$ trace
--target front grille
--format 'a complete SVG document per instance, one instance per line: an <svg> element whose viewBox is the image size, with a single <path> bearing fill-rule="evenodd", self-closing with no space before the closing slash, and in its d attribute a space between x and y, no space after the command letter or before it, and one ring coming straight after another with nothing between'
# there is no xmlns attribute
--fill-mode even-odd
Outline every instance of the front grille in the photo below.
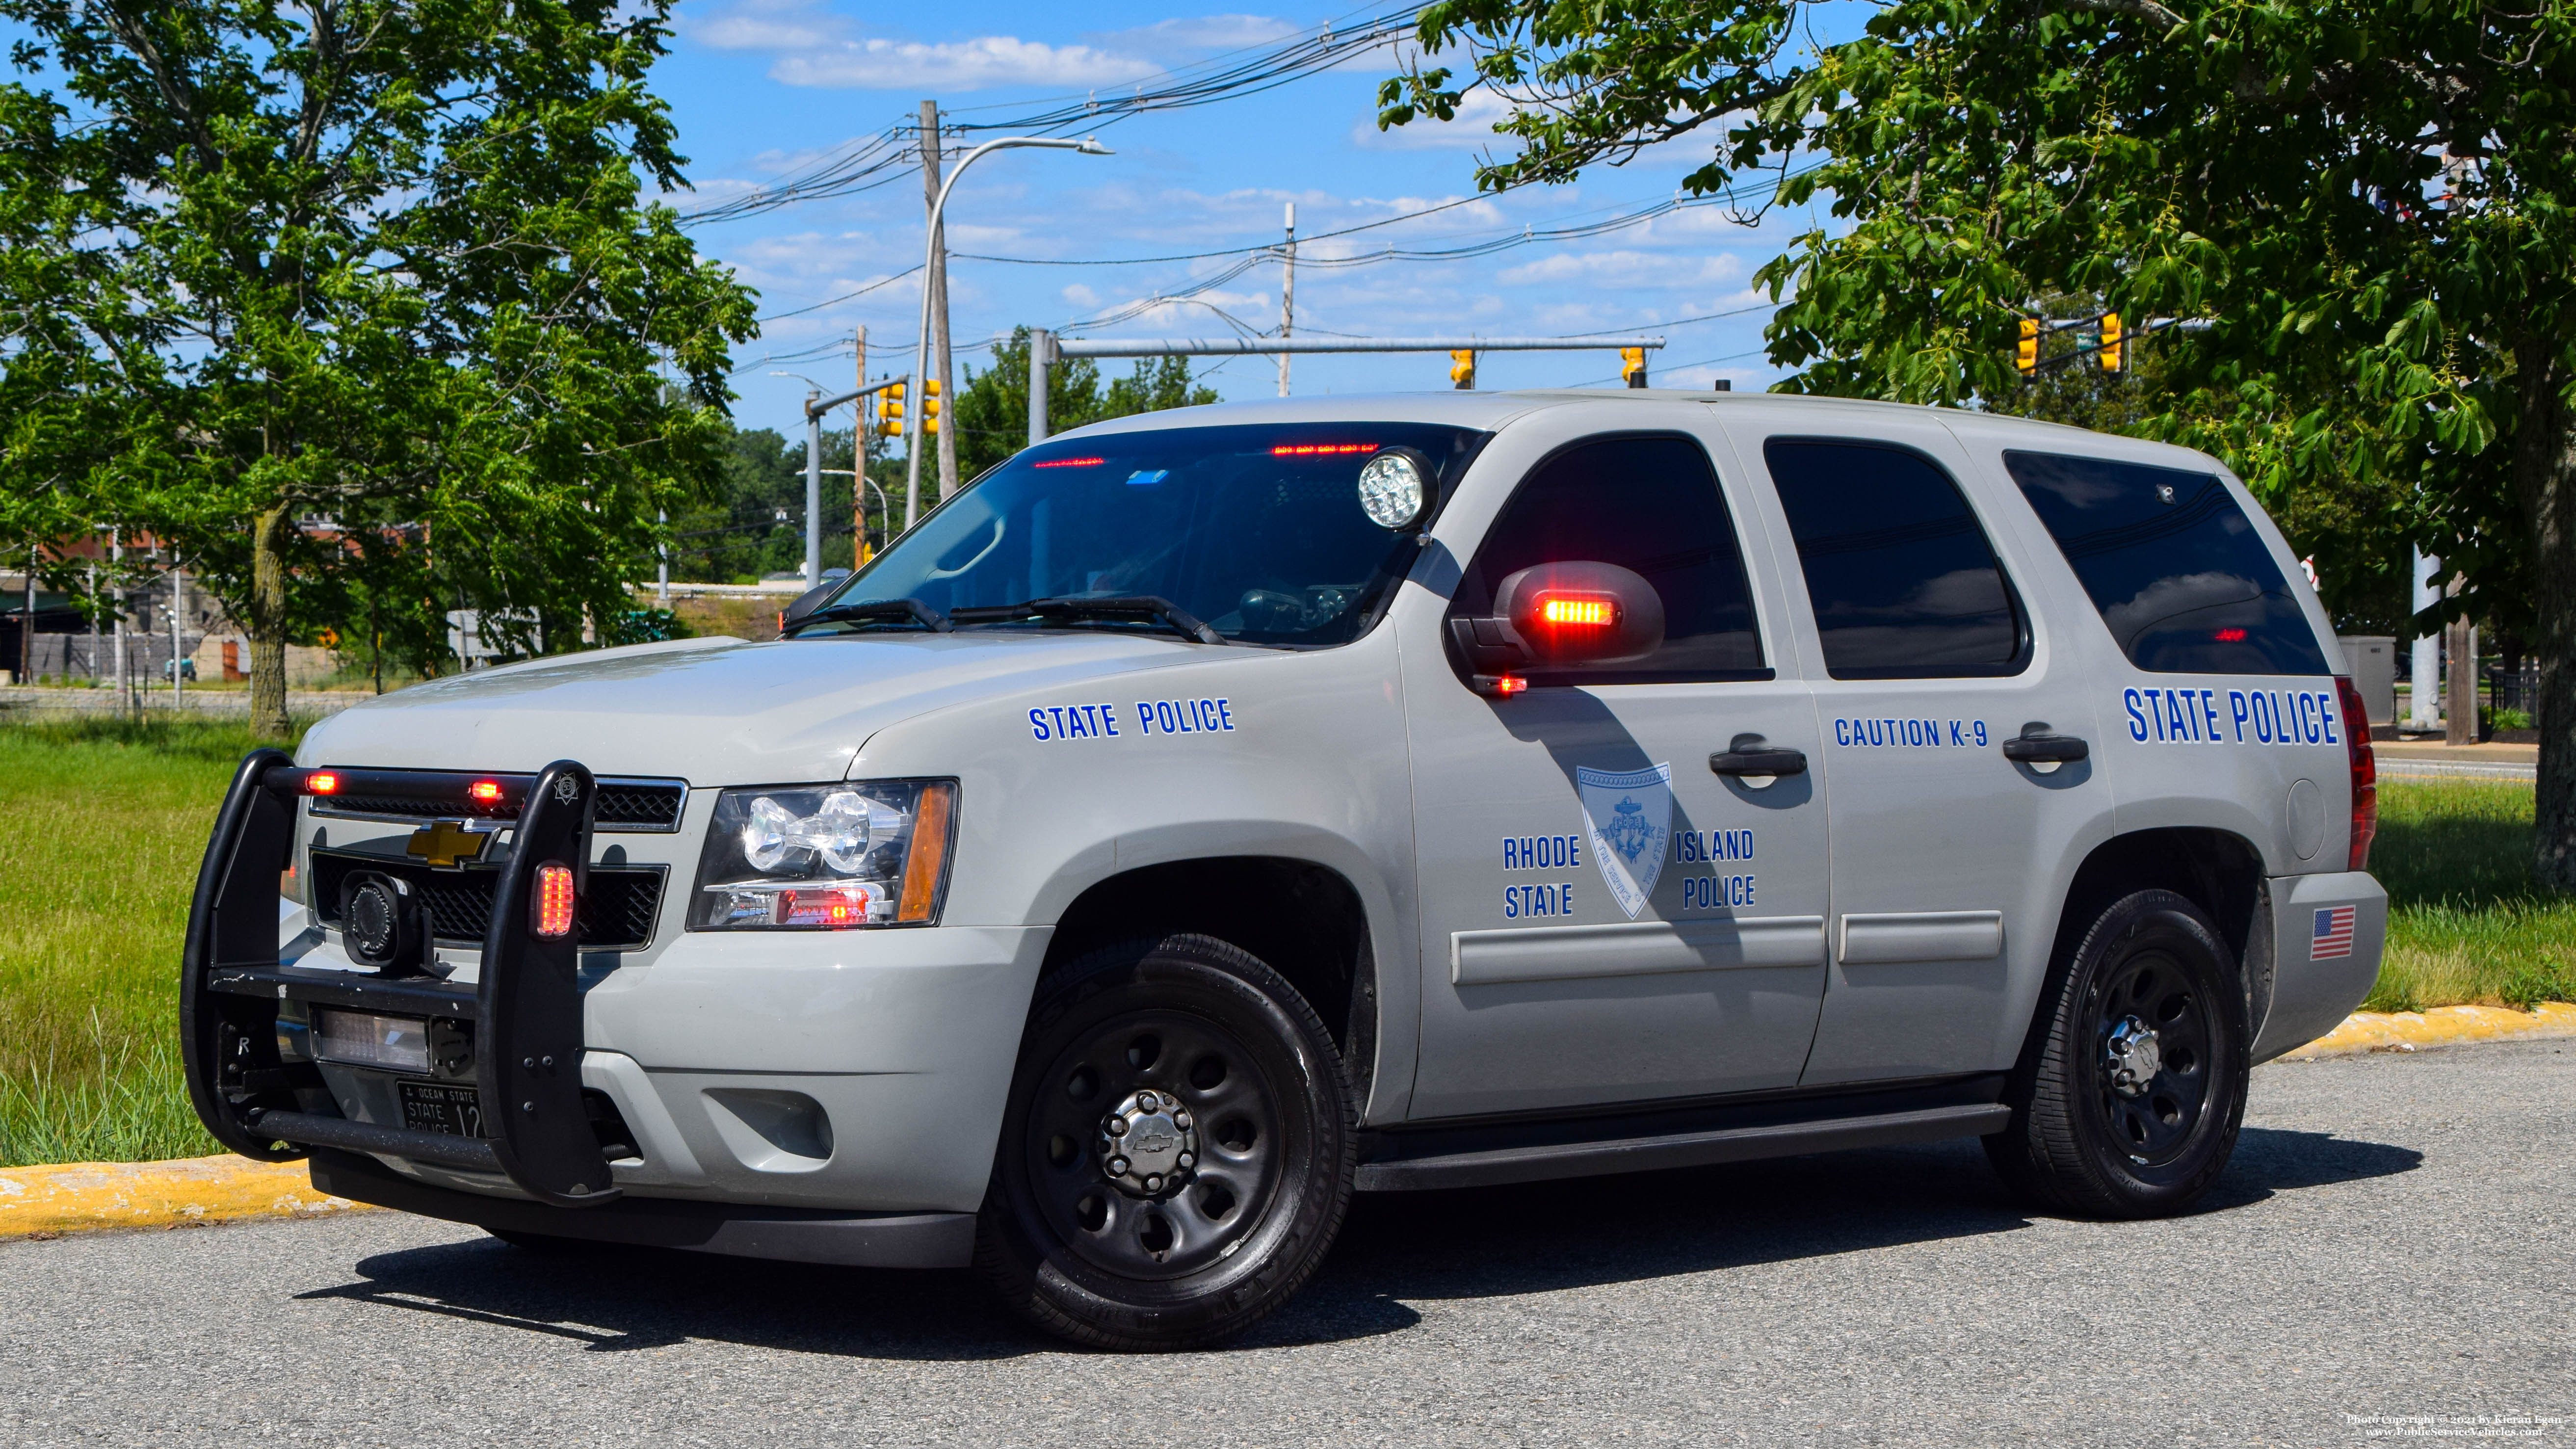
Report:
<svg viewBox="0 0 2576 1449"><path fill-rule="evenodd" d="M488 867L451 871L352 852L318 850L312 851L312 902L324 924L337 928L341 884L353 870L372 870L404 880L421 901L436 937L442 942L479 946L484 940L497 885L498 870ZM652 940L665 873L662 867L594 867L589 871L589 887L577 900L576 942L584 949L638 950Z"/></svg>
<svg viewBox="0 0 2576 1449"><path fill-rule="evenodd" d="M365 818L513 820L518 816L518 802L534 779L533 775L362 769L352 769L352 788L343 793L313 799L311 809L316 815ZM600 830L668 832L678 829L688 789L681 781L604 777L599 780L592 822ZM464 791L465 782L476 779L501 781L508 787L503 800L475 801ZM415 780L419 788L403 788Z"/></svg>

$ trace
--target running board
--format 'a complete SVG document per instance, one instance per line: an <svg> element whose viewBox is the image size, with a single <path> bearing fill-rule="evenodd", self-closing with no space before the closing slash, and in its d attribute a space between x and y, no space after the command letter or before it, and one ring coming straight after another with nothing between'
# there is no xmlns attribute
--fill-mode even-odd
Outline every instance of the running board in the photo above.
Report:
<svg viewBox="0 0 2576 1449"><path fill-rule="evenodd" d="M1890 1146L1999 1132L2010 1123L2010 1109L1995 1102L1933 1106L1914 1109L1584 1141L1538 1143L1449 1152L1418 1152L1361 1163L1355 1185L1360 1191L1399 1191L1477 1187L1627 1172L1672 1169L1832 1151Z"/></svg>

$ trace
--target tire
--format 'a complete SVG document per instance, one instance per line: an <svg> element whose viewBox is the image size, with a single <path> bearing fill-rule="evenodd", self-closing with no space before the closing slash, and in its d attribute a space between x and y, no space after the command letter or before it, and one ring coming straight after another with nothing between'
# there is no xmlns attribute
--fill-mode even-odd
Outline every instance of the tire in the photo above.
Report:
<svg viewBox="0 0 2576 1449"><path fill-rule="evenodd" d="M2004 1096L2013 1113L2008 1129L1983 1139L1991 1162L2009 1185L2043 1210L2110 1219L2157 1217L2184 1211L2220 1177L2239 1135L2250 1073L2244 991L2224 939L2197 904L2169 890L2145 890L2115 900L2095 918L2059 971Z"/></svg>
<svg viewBox="0 0 2576 1449"><path fill-rule="evenodd" d="M1026 1028L977 1238L976 1267L1003 1301L1035 1327L1088 1347L1162 1352L1208 1344L1245 1331L1282 1305L1316 1270L1341 1226L1355 1173L1357 1124L1346 1069L1315 1011L1282 977L1258 959L1211 937L1177 934L1099 950L1042 982Z"/></svg>

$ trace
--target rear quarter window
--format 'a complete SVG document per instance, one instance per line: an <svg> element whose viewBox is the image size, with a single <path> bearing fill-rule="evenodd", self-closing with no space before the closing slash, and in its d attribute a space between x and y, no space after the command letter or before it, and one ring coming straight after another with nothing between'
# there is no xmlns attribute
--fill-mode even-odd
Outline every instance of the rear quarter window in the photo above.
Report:
<svg viewBox="0 0 2576 1449"><path fill-rule="evenodd" d="M2007 470L2059 547L2129 661L2149 672L2312 675L2332 672L2305 613L2252 522L2215 474L2066 455L2006 451Z"/></svg>

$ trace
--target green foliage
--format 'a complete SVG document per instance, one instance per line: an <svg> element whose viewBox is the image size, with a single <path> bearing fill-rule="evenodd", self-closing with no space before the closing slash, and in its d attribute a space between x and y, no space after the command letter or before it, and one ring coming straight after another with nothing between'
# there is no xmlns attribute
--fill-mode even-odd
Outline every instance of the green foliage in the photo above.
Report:
<svg viewBox="0 0 2576 1449"><path fill-rule="evenodd" d="M540 625L624 608L623 586L650 566L654 516L714 487L724 440L728 343L751 336L751 294L699 257L669 208L643 201L642 187L683 185L668 115L644 81L667 41L667 0L133 0L0 0L22 37L12 55L23 81L0 88L0 396L9 527L30 535L117 522L161 536L252 633L256 660L328 623L365 618L398 657L434 668L445 653L445 610L469 606L529 648Z"/></svg>
<svg viewBox="0 0 2576 1449"><path fill-rule="evenodd" d="M0 724L0 816L19 826L0 833L0 1165L67 1160L134 1160L213 1153L184 1096L179 1061L174 983L195 869L234 763L260 740L239 721L98 716L34 724Z"/></svg>
<svg viewBox="0 0 2576 1449"><path fill-rule="evenodd" d="M1060 433L1100 420L1151 411L1215 403L1219 395L1212 389L1195 383L1186 357L1140 358L1129 377L1102 382L1097 364L1089 359L1066 359L1050 366L1047 393L1050 433ZM1024 326L994 348L994 366L980 374L971 368L946 421L957 429L960 477L971 479L1025 447L1028 438L1029 332Z"/></svg>
<svg viewBox="0 0 2576 1449"><path fill-rule="evenodd" d="M2372 851L2371 869L2390 893L2390 934L2380 974L2365 1009L2395 1011L2466 1002L2526 1006L2535 1000L2576 1000L2576 986L2567 963L2576 962L2576 901L2537 887L2529 872L2534 820L2533 788L2513 782L2427 781L2383 777L2380 786L2381 831Z"/></svg>

